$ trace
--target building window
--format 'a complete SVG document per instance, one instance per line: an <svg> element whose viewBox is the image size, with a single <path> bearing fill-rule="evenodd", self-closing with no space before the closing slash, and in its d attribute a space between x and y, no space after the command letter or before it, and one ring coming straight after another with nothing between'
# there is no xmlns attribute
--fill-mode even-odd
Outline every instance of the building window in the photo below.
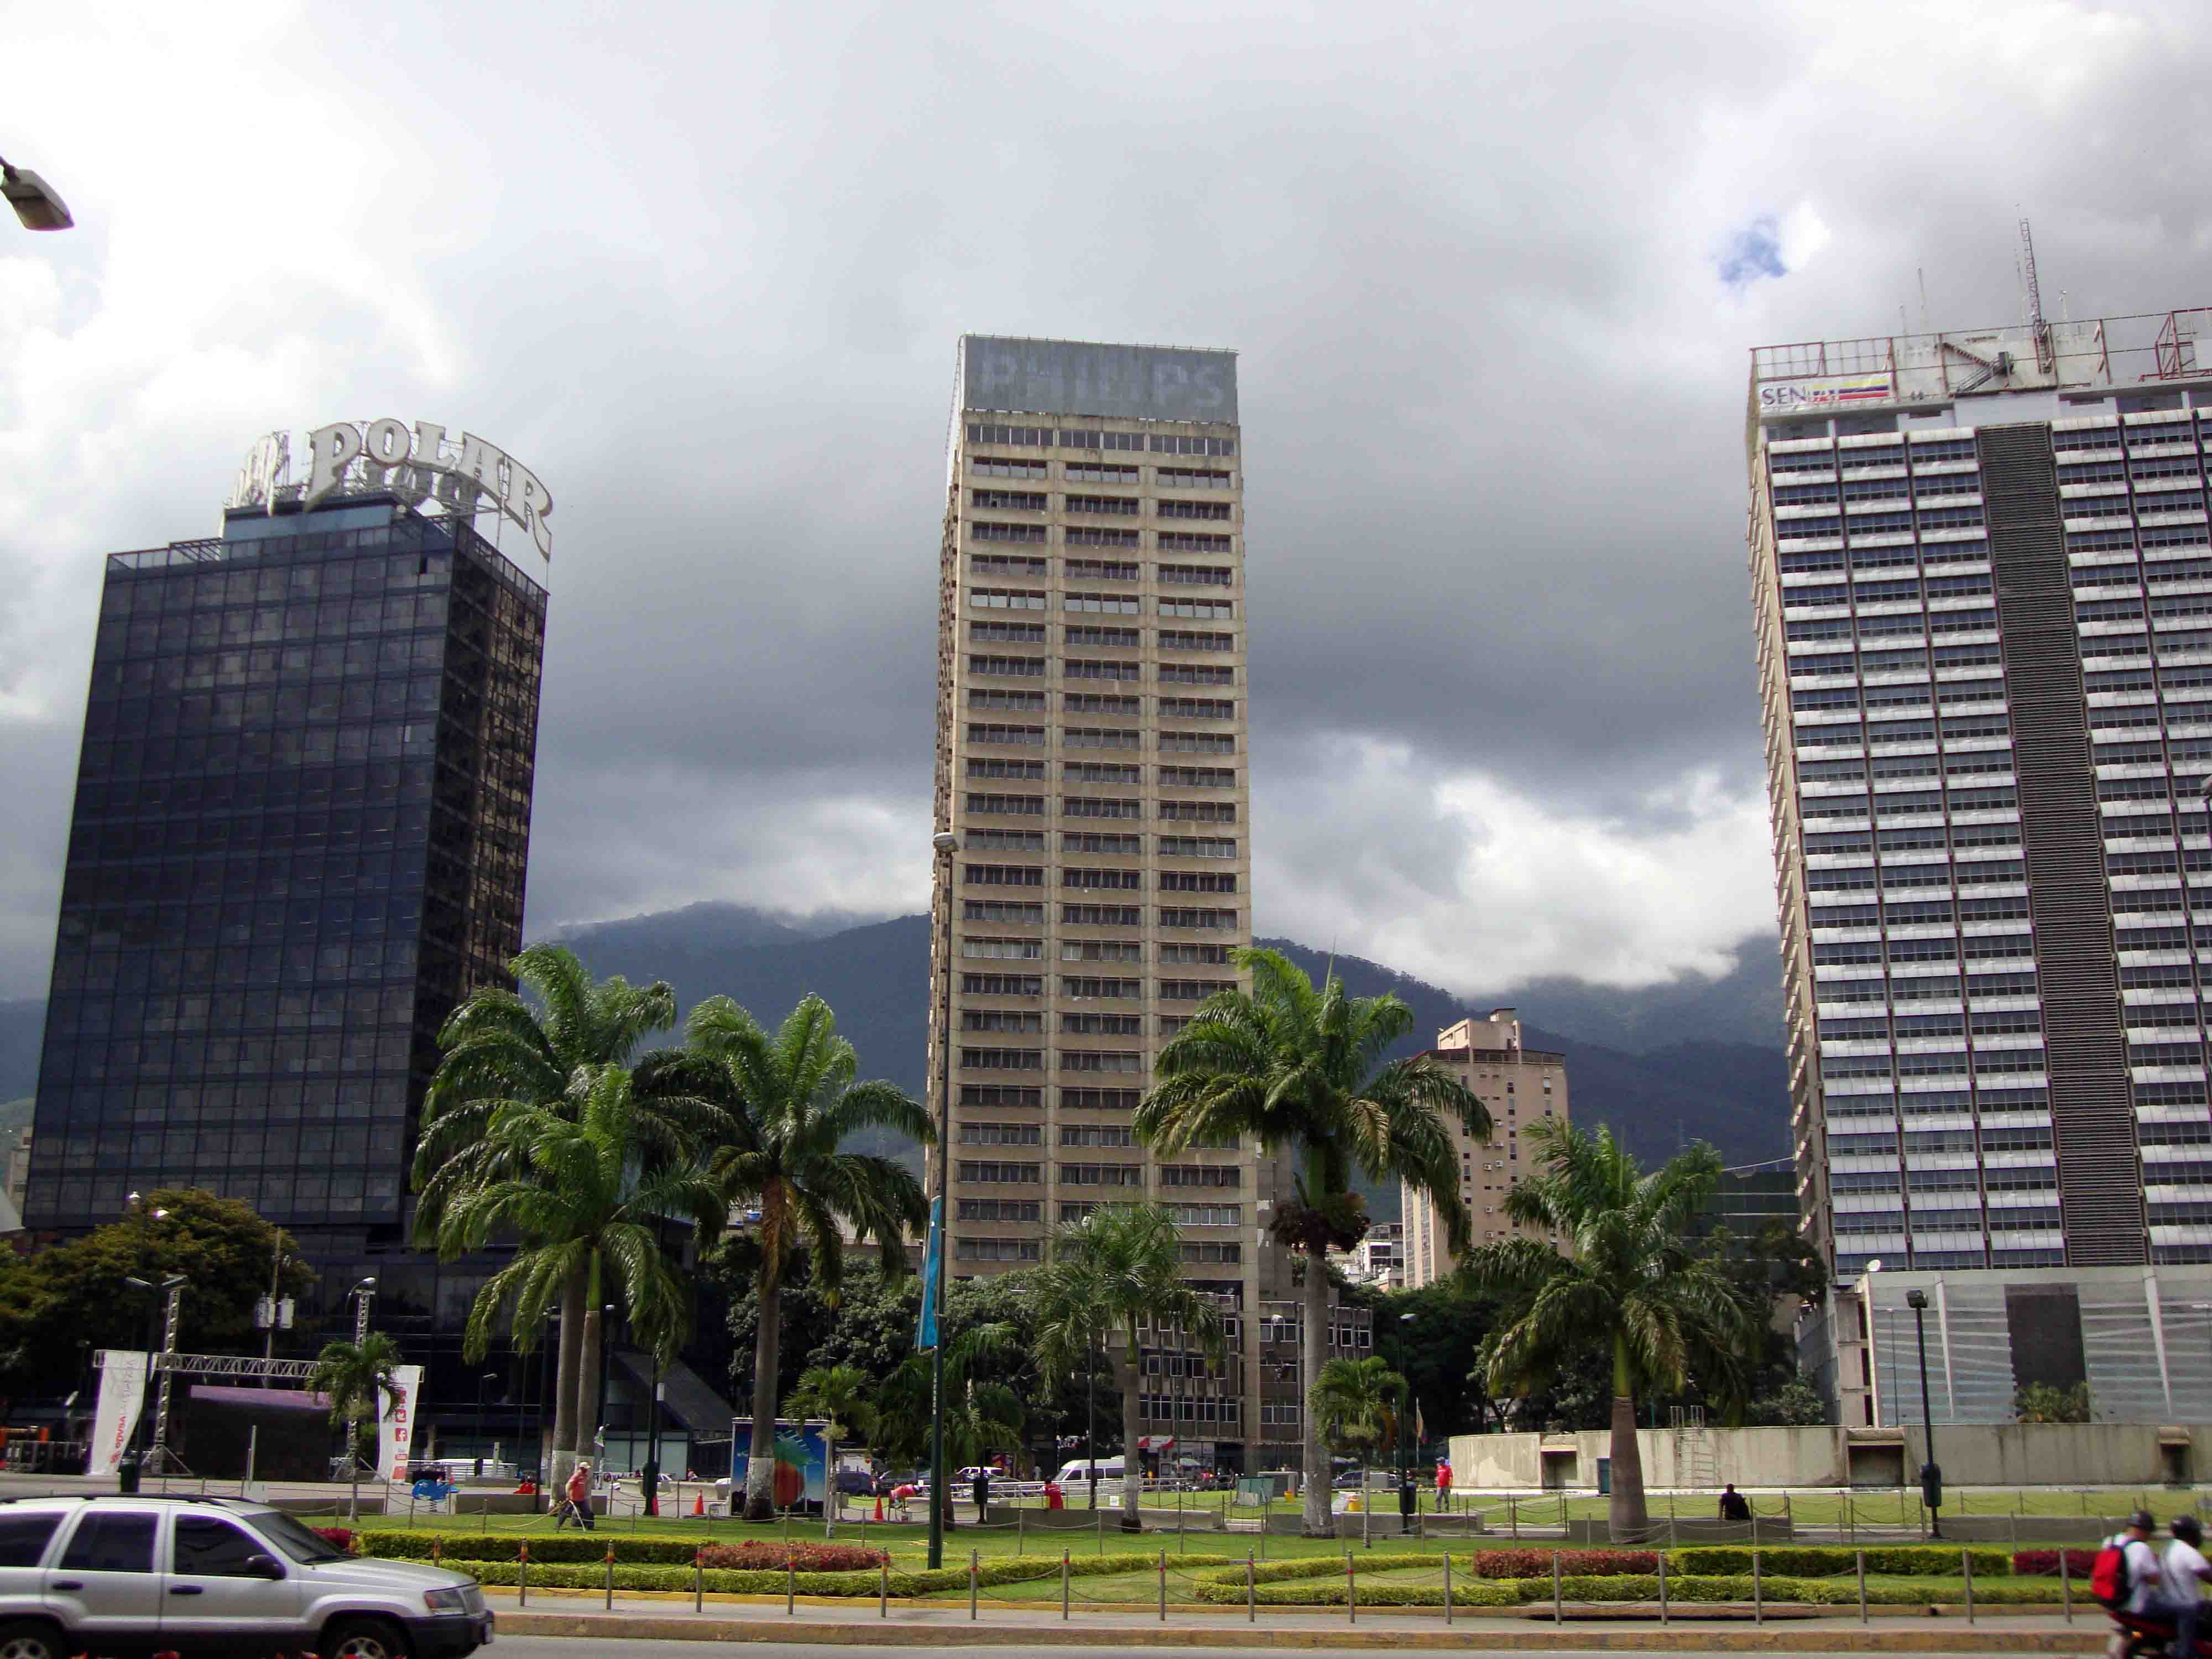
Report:
<svg viewBox="0 0 2212 1659"><path fill-rule="evenodd" d="M1070 592L1063 597L1063 609L1072 612L1113 613L1135 615L1140 611L1140 601L1136 596Z"/></svg>
<svg viewBox="0 0 2212 1659"><path fill-rule="evenodd" d="M1081 659L1067 659L1063 664L1063 677L1071 679L1101 679L1113 681L1134 681L1141 678L1140 664L1132 661Z"/></svg>
<svg viewBox="0 0 2212 1659"><path fill-rule="evenodd" d="M1141 567L1134 562L1071 557L1066 561L1066 575L1069 580L1099 580L1135 581L1140 579Z"/></svg>
<svg viewBox="0 0 2212 1659"><path fill-rule="evenodd" d="M1110 819L1137 819L1142 817L1142 803L1139 799L1076 797L1062 797L1062 817L1073 818Z"/></svg>
<svg viewBox="0 0 2212 1659"><path fill-rule="evenodd" d="M1039 960L1042 955L1042 942L1033 939L1003 939L963 935L961 945L961 954L965 957L988 959Z"/></svg>
<svg viewBox="0 0 2212 1659"><path fill-rule="evenodd" d="M1047 540L1047 527L1042 525L982 521L973 521L969 527L972 538L979 540L1001 542L1042 544Z"/></svg>
<svg viewBox="0 0 2212 1659"><path fill-rule="evenodd" d="M1042 1208L1039 1200L978 1200L963 1198L957 1201L956 1219L970 1222L1036 1222L1041 1220Z"/></svg>
<svg viewBox="0 0 2212 1659"><path fill-rule="evenodd" d="M1004 509L1043 511L1048 506L1048 496L1042 493L990 489L975 489L971 491L971 504L976 507Z"/></svg>
<svg viewBox="0 0 2212 1659"><path fill-rule="evenodd" d="M1142 854L1141 837L1134 833L1063 833L1062 851L1066 853L1121 855L1134 855Z"/></svg>
<svg viewBox="0 0 2212 1659"><path fill-rule="evenodd" d="M1065 940L1060 945L1060 960L1066 961L1140 963L1143 959L1143 946L1136 942L1116 940Z"/></svg>
<svg viewBox="0 0 2212 1659"><path fill-rule="evenodd" d="M970 793L966 795L966 811L972 814L1019 815L1042 816L1044 810L1044 798L1041 796Z"/></svg>
<svg viewBox="0 0 2212 1659"><path fill-rule="evenodd" d="M969 603L973 609L1017 609L1042 611L1047 607L1047 594L1042 591L986 588L970 588L968 594Z"/></svg>
<svg viewBox="0 0 2212 1659"><path fill-rule="evenodd" d="M1133 516L1137 514L1139 504L1137 498L1084 495L1069 495L1064 499L1066 512L1102 514Z"/></svg>
<svg viewBox="0 0 2212 1659"><path fill-rule="evenodd" d="M1158 648L1172 650L1230 651L1235 649L1235 636L1230 633L1170 629L1162 629L1158 635Z"/></svg>
<svg viewBox="0 0 2212 1659"><path fill-rule="evenodd" d="M969 458L970 470L976 474L1025 480L1044 480L1049 470L1044 461L980 456Z"/></svg>
<svg viewBox="0 0 2212 1659"><path fill-rule="evenodd" d="M1061 1050L1060 1055L1060 1069L1064 1073L1101 1072L1107 1073L1142 1073L1146 1067L1141 1053L1128 1051L1084 1050Z"/></svg>
<svg viewBox="0 0 2212 1659"><path fill-rule="evenodd" d="M1061 1087L1059 1091L1059 1104L1065 1109L1133 1111L1140 1099L1140 1091L1133 1089Z"/></svg>
<svg viewBox="0 0 2212 1659"><path fill-rule="evenodd" d="M961 1261L1037 1261L1042 1258L1042 1241L1028 1239L1004 1239L962 1237L955 1240L955 1257Z"/></svg>

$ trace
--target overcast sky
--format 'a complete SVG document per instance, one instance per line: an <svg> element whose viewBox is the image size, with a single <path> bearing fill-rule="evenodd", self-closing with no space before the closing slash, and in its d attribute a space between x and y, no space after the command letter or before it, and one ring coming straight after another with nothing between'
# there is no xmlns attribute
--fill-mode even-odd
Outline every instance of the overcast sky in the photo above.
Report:
<svg viewBox="0 0 2212 1659"><path fill-rule="evenodd" d="M2015 219L2033 216L2046 302L2082 317L2210 304L2212 13L2198 0L2138 3L1188 4L1038 5L193 4L0 3L10 69L0 154L45 173L76 212L74 233L0 240L0 996L44 993L103 552L211 534L234 470L259 433L389 415L483 434L531 465L555 495L556 536L529 903L532 930L716 897L800 912L917 910L926 902L936 569L953 341L963 331L1229 347L1243 353L1257 923L1471 990L1552 972L1640 984L1771 950L1774 914L1742 532L1745 353L1753 343L1894 331L1926 296L1937 328L2016 319Z"/></svg>

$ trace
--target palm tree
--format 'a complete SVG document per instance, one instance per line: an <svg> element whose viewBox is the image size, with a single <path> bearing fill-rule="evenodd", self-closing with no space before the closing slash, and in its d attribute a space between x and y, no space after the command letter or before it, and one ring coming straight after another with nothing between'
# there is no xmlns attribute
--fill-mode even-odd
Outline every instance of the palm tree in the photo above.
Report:
<svg viewBox="0 0 2212 1659"><path fill-rule="evenodd" d="M472 1363L483 1357L503 1308L519 1346L558 1304L562 1316L564 1365L574 1372L574 1453L597 1417L601 1309L617 1291L635 1332L665 1361L689 1330L689 1288L663 1247L663 1230L671 1220L690 1220L703 1237L720 1227L725 1211L717 1186L690 1164L661 1168L647 1161L656 1138L649 1114L638 1106L630 1073L611 1064L578 1066L562 1102L550 1107L515 1099L494 1112L483 1135L486 1167L506 1172L447 1195L435 1241L447 1261L503 1237L522 1240L514 1257L479 1288L465 1328L465 1357ZM571 1328L582 1335L573 1351L567 1338Z"/></svg>
<svg viewBox="0 0 2212 1659"><path fill-rule="evenodd" d="M1370 1461L1376 1446L1395 1439L1407 1389L1406 1379L1378 1356L1359 1360L1339 1356L1327 1361L1309 1392L1307 1403L1317 1429L1328 1444L1359 1459L1363 1544L1370 1538L1372 1495L1369 1477Z"/></svg>
<svg viewBox="0 0 2212 1659"><path fill-rule="evenodd" d="M825 1537L834 1536L834 1524L842 1505L837 1483L836 1445L848 1428L866 1436L873 1434L875 1414L869 1396L872 1383L866 1372L851 1364L814 1365L803 1373L784 1407L788 1417L802 1421L811 1415L823 1419L825 1450Z"/></svg>
<svg viewBox="0 0 2212 1659"><path fill-rule="evenodd" d="M857 1057L850 1042L836 1035L834 1013L822 999L809 994L771 1036L745 1011L726 997L712 997L695 1008L687 1023L686 1062L667 1073L668 1087L696 1092L727 1114L725 1139L713 1150L708 1168L727 1207L753 1209L761 1261L745 1518L767 1519L774 1514L772 1467L783 1283L796 1255L804 1249L816 1285L834 1305L842 1279L846 1230L858 1244L873 1239L886 1276L906 1272L905 1237L927 1224L927 1207L919 1182L891 1158L840 1150L856 1131L882 1125L928 1145L935 1136L924 1108L888 1081L856 1082Z"/></svg>
<svg viewBox="0 0 2212 1659"><path fill-rule="evenodd" d="M1372 1180L1401 1182L1433 1201L1452 1250L1465 1249L1470 1222L1458 1190L1458 1161L1446 1116L1475 1138L1488 1138L1492 1118L1482 1103L1455 1074L1424 1054L1382 1064L1386 1050L1412 1030L1413 1013L1396 996L1350 997L1332 971L1322 988L1276 951L1248 948L1231 952L1237 966L1252 974L1252 989L1215 993L1154 1060L1155 1085L1134 1115L1136 1137L1158 1154L1174 1153L1194 1143L1252 1135L1266 1152L1290 1152L1299 1162L1295 1200L1279 1203L1271 1235L1304 1255L1303 1376L1319 1378L1330 1318L1326 1250L1355 1244L1368 1230L1364 1203L1349 1185L1355 1170ZM1305 1430L1304 1528L1310 1536L1330 1535L1328 1461L1311 1420Z"/></svg>
<svg viewBox="0 0 2212 1659"><path fill-rule="evenodd" d="M361 1468L360 1420L364 1414L379 1424L389 1414L399 1395L395 1375L401 1354L393 1339L384 1332L369 1333L360 1343L337 1340L324 1346L307 1381L307 1392L324 1395L330 1402L330 1422L347 1425L346 1442L350 1486L349 1517L358 1519L358 1479Z"/></svg>
<svg viewBox="0 0 2212 1659"><path fill-rule="evenodd" d="M944 1430L947 1469L981 1462L998 1452L1020 1449L1026 1414L1018 1394L1006 1383L977 1376L979 1370L1004 1374L1022 1343L1019 1331L1010 1322L988 1322L945 1333ZM877 1425L878 1448L886 1462L896 1466L918 1462L927 1451L933 1404L931 1361L927 1352L911 1354L878 1384L869 1398ZM944 1491L932 1493L950 1526L954 1524L955 1495L949 1480Z"/></svg>
<svg viewBox="0 0 2212 1659"><path fill-rule="evenodd" d="M645 1036L673 1026L678 1013L674 993L665 981L634 988L619 975L598 982L565 946L540 945L526 949L508 967L535 1002L501 987L481 988L453 1012L439 1034L442 1056L426 1095L423 1128L414 1159L413 1182L420 1194L414 1228L417 1245L434 1245L453 1199L476 1188L522 1176L530 1166L513 1141L493 1139L489 1127L501 1109L519 1103L573 1116L572 1084L580 1068L625 1064ZM560 1335L551 1454L553 1484L562 1481L588 1430L580 1419L580 1389L597 1374L596 1360L585 1360L586 1291L580 1284L567 1298ZM641 1125L643 1161L667 1165L687 1158L686 1134L698 1130L698 1114L679 1096L663 1103L647 1089L654 1104ZM518 1351L533 1349L541 1327L534 1323L514 1333Z"/></svg>
<svg viewBox="0 0 2212 1659"><path fill-rule="evenodd" d="M1556 1235L1561 1248L1524 1236L1481 1246L1467 1256L1459 1271L1474 1288L1504 1297L1516 1311L1489 1340L1485 1364L1492 1393L1522 1395L1556 1375L1563 1363L1595 1351L1609 1355L1612 1376L1610 1528L1614 1541L1642 1541L1648 1526L1635 1418L1640 1392L1681 1388L1686 1357L1698 1349L1748 1351L1759 1340L1759 1314L1747 1309L1720 1261L1698 1251L1689 1230L1717 1187L1722 1164L1711 1146L1693 1145L1649 1175L1607 1127L1593 1134L1555 1119L1530 1125L1530 1149L1540 1172L1523 1179L1507 1198L1507 1214L1516 1222Z"/></svg>
<svg viewBox="0 0 2212 1659"><path fill-rule="evenodd" d="M1182 1276L1180 1233L1168 1210L1157 1203L1097 1206L1078 1222L1060 1227L1051 1242L1050 1260L1033 1278L1036 1349L1047 1369L1054 1377L1070 1377L1087 1364L1094 1342L1113 1337L1122 1346L1123 1529L1139 1529L1143 1470L1139 1449L1145 1382L1142 1340L1148 1334L1156 1349L1166 1347L1174 1328L1218 1359L1223 1349L1222 1318L1212 1295L1195 1290Z"/></svg>

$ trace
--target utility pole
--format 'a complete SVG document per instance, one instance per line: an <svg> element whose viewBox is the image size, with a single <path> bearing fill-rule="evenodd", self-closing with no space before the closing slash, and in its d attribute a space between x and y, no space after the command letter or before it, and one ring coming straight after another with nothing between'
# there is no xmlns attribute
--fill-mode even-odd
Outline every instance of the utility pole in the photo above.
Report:
<svg viewBox="0 0 2212 1659"><path fill-rule="evenodd" d="M929 1522L927 1563L930 1571L943 1565L945 1512L948 1500L944 1438L945 1397L944 1353L945 1334L944 1326L949 1235L951 994L951 893L957 837L942 831L932 838L942 876L938 884L944 896L944 924L936 941L942 977L939 1037L939 1078L937 1127L937 1177L933 1215L936 1250L932 1283L923 1289L934 1315L929 1322L935 1340L932 1346Z"/></svg>
<svg viewBox="0 0 2212 1659"><path fill-rule="evenodd" d="M1929 1513L1929 1537L1941 1538L1939 1510L1942 1498L1941 1467L1935 1461L1925 1343L1924 1315L1927 1305L1926 1292L1916 1287L1907 1291L1907 1304L1915 1314L1920 1388L1923 1401L1925 1460L1920 1472L1923 1500Z"/></svg>

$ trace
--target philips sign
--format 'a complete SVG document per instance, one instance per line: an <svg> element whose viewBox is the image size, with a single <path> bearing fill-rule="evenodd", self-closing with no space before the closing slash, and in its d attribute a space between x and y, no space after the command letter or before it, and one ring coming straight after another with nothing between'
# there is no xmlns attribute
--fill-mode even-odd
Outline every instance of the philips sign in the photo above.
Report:
<svg viewBox="0 0 2212 1659"><path fill-rule="evenodd" d="M495 512L528 533L539 554L550 562L552 497L537 474L499 447L471 434L450 440L442 426L420 422L410 427L387 416L366 422L341 422L313 429L307 434L310 468L305 485L291 482L289 432L272 432L254 447L238 474L227 507L273 509L280 500L295 500L309 510L337 489L389 489L418 507L434 499L449 513L465 517Z"/></svg>
<svg viewBox="0 0 2212 1659"><path fill-rule="evenodd" d="M970 410L1228 423L1238 420L1234 352L974 336L962 337L961 405Z"/></svg>

